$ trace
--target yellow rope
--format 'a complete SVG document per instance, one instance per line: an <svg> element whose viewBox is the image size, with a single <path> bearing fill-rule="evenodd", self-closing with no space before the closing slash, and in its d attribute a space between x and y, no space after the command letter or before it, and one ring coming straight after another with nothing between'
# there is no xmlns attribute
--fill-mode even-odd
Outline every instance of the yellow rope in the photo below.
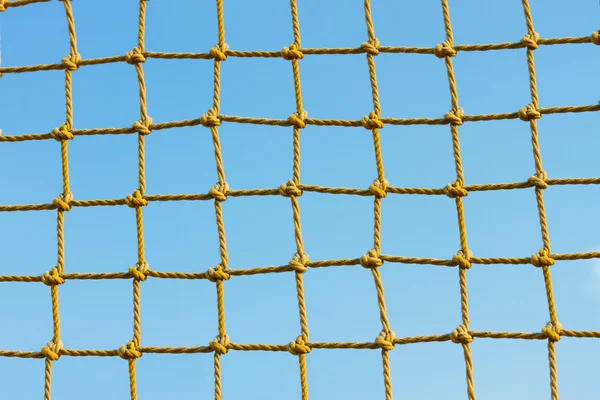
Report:
<svg viewBox="0 0 600 400"><path fill-rule="evenodd" d="M550 257L550 242L543 197L543 190L549 187L546 183L547 175L543 169L538 137L537 120L542 115L537 111L539 103L536 80L536 74L534 62L534 50L538 48L539 34L535 33L529 0L522 0L527 30L527 34L520 40L526 47L531 97L532 102L519 112L519 117L530 124L532 146L536 173L530 179L535 189L543 247L538 254L532 255L532 264L542 268L548 304L550 321L542 331L548 338L548 356L549 360L551 395L553 400L558 400L557 368L556 363L555 342L560 340L561 325L558 321L555 308L550 270L550 266L554 264L554 259ZM592 42L595 37L592 33Z"/></svg>
<svg viewBox="0 0 600 400"><path fill-rule="evenodd" d="M438 58L444 58L446 67L451 99L451 109L444 117L450 121L452 143L455 162L456 180L445 188L445 194L449 197L455 199L458 221L460 244L461 248L452 260L459 266L459 281L460 289L462 322L451 334L452 342L462 344L466 370L467 392L469 400L475 400L475 392L473 374L473 366L470 345L473 339L469 332L469 319L466 271L471 265L471 253L468 247L464 208L462 198L468 195L468 190L465 189L459 138L458 126L462 125L464 112L459 106L457 86L453 68L452 57L456 56L456 51L453 47L454 41L447 0L442 0L443 17L446 34L446 41L436 46L434 53Z"/></svg>
<svg viewBox="0 0 600 400"><path fill-rule="evenodd" d="M386 400L392 399L389 353L397 345L449 341L462 345L464 355L468 398L476 399L470 343L476 338L495 339L548 340L551 399L558 400L556 343L561 337L600 338L600 331L575 331L562 328L556 315L550 269L556 260L578 260L600 258L600 252L552 254L542 191L552 185L599 185L600 178L549 178L543 169L536 120L550 114L592 112L600 111L600 104L539 108L533 52L541 45L600 43L600 30L583 37L542 38L535 32L529 0L522 0L527 32L519 42L488 44L454 44L448 0L440 0L446 39L433 48L417 47L381 46L376 36L369 0L363 0L368 41L355 48L302 48L297 0L290 0L293 34L293 43L279 51L241 51L230 49L225 40L223 1L217 0L218 43L206 53L181 53L149 52L145 50L145 28L146 0L139 0L138 45L125 55L83 60L78 53L74 18L70 0L62 0L65 10L71 51L60 63L30 66L0 67L0 75L52 70L65 70L66 117L64 123L48 133L0 136L0 142L15 142L54 139L60 143L63 190L52 202L39 204L0 205L0 212L57 210L57 264L40 276L0 275L0 282L40 282L50 287L52 305L53 337L39 352L0 350L0 357L45 358L44 399L51 399L52 364L62 356L83 357L120 357L128 361L131 400L137 399L136 362L144 353L171 354L214 353L215 400L222 399L221 358L230 351L283 351L298 357L302 400L308 400L307 357L313 349L381 349ZM370 269L375 284L382 330L372 342L310 342L302 274L312 268L357 266ZM379 269L385 262L458 267L462 322L449 333L429 336L397 337L388 320L383 285ZM474 265L492 264L533 265L542 269L550 320L538 333L470 331L466 271ZM205 346L191 347L169 347L141 346L140 284L149 277L160 279L205 279L215 283L217 297L218 335ZM220 248L220 264L203 272L166 272L152 270L145 258L142 208L152 202L213 200ZM232 276L294 272L299 313L300 335L287 344L243 344L230 341L225 325L224 282ZM61 342L58 287L70 280L101 280L105 279L131 279L133 283L133 338L118 349L67 349ZM474 256L468 246L463 198L471 192L526 189L535 190L541 231L542 248L530 256L514 258L483 258ZM229 197L281 196L290 198L292 208L296 251L287 265L229 270L222 202ZM388 195L446 195L456 203L460 249L448 259L420 258L381 254L381 201ZM126 272L106 273L78 273L65 271L64 214L75 207L126 206L135 209L138 255L137 263ZM359 258L311 261L305 251L302 236L299 198L305 192L374 197L374 226L373 247ZM146 194L145 137L156 130L201 125L211 130L218 182L204 194ZM490 51L526 48L531 103L516 111L503 113L468 115L460 108L452 58L465 51ZM368 188L341 188L302 184L300 177L300 132L306 125L360 127L372 132L377 177ZM452 108L440 118L405 118L383 117L378 92L375 59L381 53L411 53L433 55L445 61ZM535 173L521 182L467 185L463 174L458 127L465 122L517 119L530 123ZM218 128L222 122L292 127L293 141L292 179L277 188L255 189L230 189L226 181ZM299 63L305 56L327 54L366 54L374 110L358 120L330 120L310 118L303 106ZM229 57L253 57L282 58L291 62L297 110L284 120L226 115L220 113L220 65ZM391 186L385 178L379 131L387 125L449 125L455 163L456 179L442 188L411 188ZM123 199L76 200L70 192L68 154L68 141L80 136L138 134L138 188ZM72 75L80 66L125 62L135 67L139 89L140 117L130 127L112 128L75 129L73 121ZM154 123L148 113L143 65L147 58L213 60L213 107L196 119ZM50 0L0 1L0 13L12 8Z"/></svg>

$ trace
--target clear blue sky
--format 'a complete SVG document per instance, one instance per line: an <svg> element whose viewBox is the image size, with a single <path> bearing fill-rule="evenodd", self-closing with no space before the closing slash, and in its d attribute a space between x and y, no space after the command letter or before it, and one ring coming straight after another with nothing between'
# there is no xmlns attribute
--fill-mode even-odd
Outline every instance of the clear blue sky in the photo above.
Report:
<svg viewBox="0 0 600 400"><path fill-rule="evenodd" d="M375 288L370 272L358 267L311 269L304 276L311 341L372 341L380 331ZM457 269L387 263L381 268L390 322L398 337L447 333L461 323ZM468 273L471 328L477 330L538 332L549 319L541 271L532 266L476 265ZM219 261L213 202L151 203L144 211L146 256L151 268L162 271L205 271ZM70 281L60 287L61 338L68 349L116 349L132 337L132 297L130 280ZM142 283L142 345L191 346L206 345L217 333L215 289L209 281L149 280ZM227 330L233 342L286 344L300 333L293 273L233 278L226 283ZM542 247L534 191L472 192L465 200L469 244L475 256L527 257ZM290 200L274 197L229 199L223 204L231 269L286 264L295 251ZM382 253L395 255L450 258L459 248L454 201L444 197L389 195L383 202ZM66 215L66 272L123 272L137 261L134 211L124 207L75 208ZM478 399L543 399L550 398L546 342L478 339L471 345ZM305 248L312 260L359 257L372 247L372 198L305 193L300 201ZM209 130L202 126L156 131L146 141L148 194L205 193L217 180ZM515 111L530 102L525 49L505 51L460 53L454 60L460 103L467 114ZM444 62L431 55L381 54L375 59L384 117L440 117L451 108ZM219 129L228 184L235 189L276 187L292 177L292 128L223 124ZM525 181L534 171L528 123L515 120L464 124L459 128L466 184ZM309 126L302 131L302 183L328 186L367 188L376 176L371 134L363 129ZM304 105L311 118L360 119L372 110L367 64L364 55L306 56L300 63ZM387 126L380 132L386 176L392 186L441 188L454 179L449 126ZM291 64L281 59L230 59L222 64L222 114L285 119L295 110ZM78 137L68 146L72 191L76 199L123 198L138 185L135 135ZM465 399L466 389L462 349L448 342L399 346L390 355L394 397L401 399ZM81 68L73 74L74 128L130 126L139 116L135 68L121 63ZM150 116L157 122L197 118L212 105L212 60L149 60L144 64ZM64 75L62 71L4 75L0 80L0 127L6 135L49 132L64 121ZM54 1L1 12L3 66L58 63L68 52L68 34L62 3ZM541 107L594 104L600 100L600 49L591 44L540 47L535 53ZM0 204L47 203L61 192L59 144L50 140L0 144ZM599 177L600 113L544 116L538 123L544 166L550 177ZM314 350L308 357L308 382L311 399L383 399L380 351ZM300 399L297 359L288 353L231 352L222 358L224 399ZM214 1L148 1L146 47L150 51L206 51L218 41ZM40 275L56 262L55 211L0 213L0 274ZM81 0L73 2L79 52L83 58L121 55L136 46L138 1ZM599 186L550 187L544 192L553 253L599 250ZM53 336L49 289L40 283L4 283L0 285L0 348L38 351ZM212 355L146 355L137 362L138 394L143 400L212 398ZM226 43L238 50L279 50L293 41L289 3L283 0L224 0ZM63 357L52 367L54 399L125 399L129 397L127 363L119 358ZM456 44L516 42L527 32L520 1L451 0L450 8ZM600 269L597 261L557 262L552 270L558 316L565 329L600 331ZM368 39L361 0L298 1L303 47L357 47ZM440 1L403 2L373 1L374 30L382 45L433 46L445 40ZM564 338L557 345L560 395L565 399L592 399L600 390L597 374L600 341ZM600 27L598 0L533 0L531 5L536 29L543 37L586 36ZM0 358L0 399L41 399L43 391L43 360Z"/></svg>

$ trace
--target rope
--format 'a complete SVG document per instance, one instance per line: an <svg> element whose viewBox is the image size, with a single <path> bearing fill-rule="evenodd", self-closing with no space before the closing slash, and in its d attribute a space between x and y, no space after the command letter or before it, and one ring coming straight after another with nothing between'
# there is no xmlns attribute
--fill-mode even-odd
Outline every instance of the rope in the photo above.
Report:
<svg viewBox="0 0 600 400"><path fill-rule="evenodd" d="M356 48L302 48L297 0L290 0L293 43L279 51L242 51L230 49L225 40L223 0L217 0L217 44L205 53L183 53L149 52L145 50L146 0L140 0L139 9L137 46L124 55L84 60L78 53L74 16L70 0L61 0L65 9L70 51L59 63L30 66L0 67L0 75L55 70L64 70L66 115L64 122L50 132L0 136L0 143L55 139L60 145L63 191L51 202L39 204L0 205L0 212L57 210L57 264L40 276L0 275L0 282L40 282L50 287L53 325L52 339L37 352L0 349L0 357L45 359L44 399L51 400L52 365L62 357L121 357L128 362L131 400L137 400L136 360L146 353L165 354L213 353L215 400L222 400L221 358L231 351L257 351L288 352L298 358L302 400L309 399L307 365L310 352L315 349L368 349L381 351L383 380L387 400L393 399L389 354L398 345L449 341L462 346L468 399L475 400L474 370L470 344L476 339L546 340L548 345L550 388L552 400L558 400L556 344L561 337L600 338L600 332L564 330L557 318L550 268L559 260L579 260L600 258L600 252L552 253L543 196L543 190L555 185L599 185L600 178L551 178L543 171L537 119L550 114L600 112L600 104L539 108L534 53L539 46L571 44L600 44L600 30L583 37L543 38L535 32L529 0L522 0L527 31L520 41L491 44L454 44L448 0L440 0L446 39L432 48L420 47L382 46L376 38L370 0L363 0L367 40ZM302 275L314 268L348 267L357 265L369 270L376 288L381 330L372 342L310 342ZM448 333L428 336L397 337L389 324L380 269L386 263L433 265L458 269L462 321ZM495 332L470 330L467 284L467 269L493 264L532 265L541 269L548 303L549 321L539 332ZM201 272L164 272L151 269L145 257L143 219L143 208L151 202L167 201L213 201L220 249L220 263ZM142 282L149 279L206 279L215 284L217 300L218 335L205 346L191 347L142 346L140 298ZM131 339L117 349L70 349L60 340L59 286L71 280L131 279L133 287L133 334ZM225 281L237 277L273 273L294 273L299 315L299 335L287 344L244 344L231 341L226 330L224 298ZM463 200L471 191L535 190L541 233L542 248L525 257L482 258L472 254L468 244ZM222 203L230 197L281 196L289 198L292 210L296 251L286 265L229 270L226 237ZM406 257L381 253L381 211L383 199L390 195L444 195L452 199L456 205L460 250L446 259ZM129 206L135 212L138 255L136 263L125 272L107 273L78 273L65 271L64 213L75 207L97 207ZM356 259L310 260L303 243L299 198L306 192L374 197L373 247ZM146 194L145 140L154 130L202 125L211 131L216 167L217 183L205 193L187 194ZM504 113L469 115L460 108L452 59L462 52L495 50L526 49L531 102L518 110ZM300 174L300 131L309 125L325 126L361 127L372 132L376 178L368 188L341 188L302 184ZM535 172L521 182L490 184L466 184L462 166L458 127L465 123L518 118L530 125ZM450 110L439 118L400 118L383 116L379 97L375 58L381 53L408 53L433 55L445 62L451 102ZM292 128L293 158L291 179L277 188L255 189L231 189L227 184L218 128L222 123L254 124ZM352 120L331 120L311 118L303 107L299 62L306 56L328 54L365 54L368 68L373 108L365 117ZM442 188L409 188L390 185L385 176L379 130L388 125L449 125L455 164L456 179ZM222 64L229 57L283 58L291 63L296 109L286 120L224 115L220 111L220 75ZM138 187L124 198L81 200L75 199L70 191L68 153L68 142L80 136L138 134ZM72 79L80 66L125 62L135 67L139 90L140 117L130 127L75 129L73 118ZM143 65L148 58L163 59L200 59L213 61L213 106L196 119L155 123L148 113ZM50 0L0 0L0 12Z"/></svg>

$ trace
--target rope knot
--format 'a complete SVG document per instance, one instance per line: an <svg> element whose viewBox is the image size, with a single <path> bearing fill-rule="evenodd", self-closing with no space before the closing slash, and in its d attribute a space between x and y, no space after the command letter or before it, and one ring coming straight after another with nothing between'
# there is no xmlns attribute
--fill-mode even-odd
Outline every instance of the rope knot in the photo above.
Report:
<svg viewBox="0 0 600 400"><path fill-rule="evenodd" d="M294 43L287 47L282 49L281 53L283 58L286 60L302 59L304 56L300 49L299 45L295 43Z"/></svg>
<svg viewBox="0 0 600 400"><path fill-rule="evenodd" d="M553 324L549 321L542 330L542 334L552 342L556 342L560 340L560 334L562 329L562 325L561 324L557 322L557 324Z"/></svg>
<svg viewBox="0 0 600 400"><path fill-rule="evenodd" d="M221 121L218 116L217 112L214 108L210 108L206 113L201 116L200 121L200 122L203 126L208 128L213 127L219 126L221 125Z"/></svg>
<svg viewBox="0 0 600 400"><path fill-rule="evenodd" d="M149 267L148 263L145 261L141 263L138 262L135 266L130 267L128 270L129 274L136 280L141 281L145 281L147 277L146 275L147 271L148 273Z"/></svg>
<svg viewBox="0 0 600 400"><path fill-rule="evenodd" d="M150 128L152 124L152 119L149 117L145 117L147 118L143 118L140 120L135 122L132 127L135 130L140 134L143 135L147 135L151 133L152 131Z"/></svg>
<svg viewBox="0 0 600 400"><path fill-rule="evenodd" d="M536 174L528 178L528 182L534 186L541 189L545 189L549 186L548 185L546 181L547 179L547 175L545 171L540 172L542 173Z"/></svg>
<svg viewBox="0 0 600 400"><path fill-rule="evenodd" d="M71 207L70 202L72 201L73 197L71 193L63 194L65 193L61 194L57 197L58 198L53 199L53 205L59 210L64 212L65 211L70 211Z"/></svg>
<svg viewBox="0 0 600 400"><path fill-rule="evenodd" d="M443 189L445 194L450 198L465 197L468 195L468 192L462 185L458 180L455 181L449 184Z"/></svg>
<svg viewBox="0 0 600 400"><path fill-rule="evenodd" d="M600 30L596 31L591 34L591 42L595 44L596 45L600 45Z"/></svg>
<svg viewBox="0 0 600 400"><path fill-rule="evenodd" d="M130 51L125 54L125 61L129 64L133 65L141 63L145 63L146 59L142 52L140 48L136 47Z"/></svg>
<svg viewBox="0 0 600 400"><path fill-rule="evenodd" d="M555 261L554 259L550 257L550 253L549 250L545 249L541 249L538 253L532 255L531 258L531 262L534 266L539 267L548 267L554 265Z"/></svg>
<svg viewBox="0 0 600 400"><path fill-rule="evenodd" d="M385 198L387 194L388 182L387 180L379 181L381 180L376 180L370 185L369 190L376 198Z"/></svg>
<svg viewBox="0 0 600 400"><path fill-rule="evenodd" d="M392 331L387 332L383 331L379 334L379 335L375 340L375 344L379 346L381 349L389 351L394 349L394 341L396 337L394 332Z"/></svg>
<svg viewBox="0 0 600 400"><path fill-rule="evenodd" d="M368 116L364 117L361 121L362 125L364 128L369 130L376 129L381 129L385 128L383 123L375 112L371 112Z"/></svg>
<svg viewBox="0 0 600 400"><path fill-rule="evenodd" d="M209 347L211 347L215 353L220 354L225 354L229 351L227 347L230 343L228 335L224 335L223 337L219 336L209 342Z"/></svg>
<svg viewBox="0 0 600 400"><path fill-rule="evenodd" d="M519 118L523 121L529 121L541 118L542 116L540 112L535 108L533 104L530 103L524 107L519 109L518 114Z"/></svg>
<svg viewBox="0 0 600 400"><path fill-rule="evenodd" d="M472 252L468 250L466 254L461 250L454 255L452 259L453 263L460 267L461 268L465 269L469 269L471 266L471 260Z"/></svg>
<svg viewBox="0 0 600 400"><path fill-rule="evenodd" d="M373 56L377 56L379 53L378 46L379 48L379 43L378 39L375 38L374 40L367 42L361 44L360 48L366 52L368 54L369 54Z"/></svg>
<svg viewBox="0 0 600 400"><path fill-rule="evenodd" d="M302 354L306 354L311 352L311 348L307 345L303 337L302 336L298 336L296 340L292 341L288 344L287 349L290 353L296 356L298 356Z"/></svg>
<svg viewBox="0 0 600 400"><path fill-rule="evenodd" d="M456 110L452 110L444 114L444 119L454 125L462 125L463 123L462 116L463 118L464 113L463 109L459 108Z"/></svg>
<svg viewBox="0 0 600 400"><path fill-rule="evenodd" d="M296 112L288 117L288 122L290 122L295 128L300 129L305 128L306 126L305 120L307 116L308 115L306 111L302 111L301 113Z"/></svg>
<svg viewBox="0 0 600 400"><path fill-rule="evenodd" d="M65 283L64 278L62 278L57 267L53 267L51 270L44 272L41 278L42 282L43 283L48 286L54 286L59 285Z"/></svg>
<svg viewBox="0 0 600 400"><path fill-rule="evenodd" d="M6 9L5 0L0 0L0 12L4 12Z"/></svg>
<svg viewBox="0 0 600 400"><path fill-rule="evenodd" d="M69 126L66 124L61 124L59 128L54 128L52 132L51 133L51 137L57 141L69 140L73 140L74 136L70 130Z"/></svg>
<svg viewBox="0 0 600 400"><path fill-rule="evenodd" d="M61 64L65 66L67 70L72 71L74 71L78 69L78 64L81 60L81 58L79 54L69 54L61 60Z"/></svg>
<svg viewBox="0 0 600 400"><path fill-rule="evenodd" d="M473 338L469 333L467 328L464 324L460 324L456 329L451 332L450 337L451 341L458 344L468 344L472 342Z"/></svg>
<svg viewBox="0 0 600 400"><path fill-rule="evenodd" d="M226 53L230 47L226 44L221 45L216 45L209 50L209 54L213 56L215 60L220 61L224 61L228 58L227 57Z"/></svg>
<svg viewBox="0 0 600 400"><path fill-rule="evenodd" d="M60 356L60 352L63 348L63 344L60 340L56 342L56 343L52 341L48 342L47 346L42 347L41 352L45 357L53 361L59 360Z"/></svg>
<svg viewBox="0 0 600 400"><path fill-rule="evenodd" d="M128 195L125 200L126 205L132 208L142 207L148 205L148 200L144 199L140 191L136 189L133 193Z"/></svg>
<svg viewBox="0 0 600 400"><path fill-rule="evenodd" d="M456 55L456 51L453 47L451 43L449 41L445 41L435 46L434 51L434 55L438 57L438 58L453 57Z"/></svg>
<svg viewBox="0 0 600 400"><path fill-rule="evenodd" d="M532 50L534 50L538 48L538 42L540 38L540 36L538 33L534 32L533 34L529 33L524 36L521 38L520 43Z"/></svg>
<svg viewBox="0 0 600 400"><path fill-rule="evenodd" d="M226 200L227 198L227 194L229 190L229 187L227 183L217 183L214 187L209 190L208 194L212 196L215 200L221 202Z"/></svg>
<svg viewBox="0 0 600 400"><path fill-rule="evenodd" d="M371 249L365 254L360 258L360 265L364 267L365 268L375 268L379 267L383 265L383 260L380 259L379 256L375 250L376 249Z"/></svg>
<svg viewBox="0 0 600 400"><path fill-rule="evenodd" d="M303 273L307 271L306 263L307 264L309 260L309 258L308 254L304 253L300 254L298 253L297 252L289 262L289 266L293 268L295 272L302 274Z"/></svg>
<svg viewBox="0 0 600 400"><path fill-rule="evenodd" d="M218 264L215 269L211 268L206 271L206 276L209 281L214 282L225 280L229 280L230 278L230 274L225 271L224 270L221 264Z"/></svg>
<svg viewBox="0 0 600 400"><path fill-rule="evenodd" d="M142 353L137 349L136 343L132 340L127 343L127 345L122 345L117 351L118 356L122 358L122 359L131 360L136 359L142 357Z"/></svg>
<svg viewBox="0 0 600 400"><path fill-rule="evenodd" d="M287 181L289 182L283 184L279 186L278 191L280 195L286 197L297 196L301 196L303 193L303 191L297 187L296 183L292 180Z"/></svg>

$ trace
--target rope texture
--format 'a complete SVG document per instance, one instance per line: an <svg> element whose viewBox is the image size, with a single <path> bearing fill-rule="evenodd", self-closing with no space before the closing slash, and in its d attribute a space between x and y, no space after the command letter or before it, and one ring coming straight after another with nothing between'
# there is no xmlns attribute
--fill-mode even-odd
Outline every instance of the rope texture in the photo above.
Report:
<svg viewBox="0 0 600 400"><path fill-rule="evenodd" d="M541 45L600 43L600 30L586 37L542 38L535 32L529 0L522 0L527 32L518 43L455 45L447 0L440 0L446 36L443 42L432 48L381 46L375 35L370 0L363 0L368 40L356 48L302 48L297 4L296 0L290 0L293 34L293 43L279 52L231 50L225 41L223 0L216 0L217 10L218 43L206 53L179 53L149 52L144 49L146 0L139 0L138 45L123 56L89 59L82 59L78 52L74 18L70 0L60 0L64 4L71 52L57 64L0 68L0 74L56 70L65 70L66 122L48 133L0 136L0 142L13 142L54 139L60 143L63 189L61 194L48 204L0 205L0 212L57 210L57 264L41 276L0 276L0 282L40 282L50 287L53 322L53 338L38 352L0 350L1 357L37 358L45 360L44 400L51 400L52 364L63 356L120 357L128 361L131 400L137 400L136 362L144 353L177 354L214 353L214 399L222 399L221 374L221 357L229 351L286 351L298 357L302 400L308 400L307 355L314 349L380 349L386 400L392 399L392 388L388 353L397 345L450 341L461 345L463 349L468 399L476 399L470 343L476 338L547 340L551 399L558 400L557 371L555 346L561 337L600 338L600 332L564 330L557 317L554 301L550 268L558 260L575 260L600 258L600 252L552 254L542 191L553 185L600 185L600 178L549 178L543 168L536 120L547 114L593 112L600 110L600 104L539 108L533 52ZM373 342L310 342L302 275L312 268L352 266L359 265L371 271L376 289L382 330ZM384 262L458 267L462 322L448 334L397 338L388 321L380 269ZM473 331L469 329L467 271L474 264L530 264L541 269L548 302L549 321L538 333ZM220 247L220 264L199 273L165 272L151 270L145 258L142 208L155 201L204 201L213 200ZM163 279L206 279L215 283L217 296L218 334L206 347L168 347L142 346L141 335L140 300L141 284L149 277ZM116 350L79 350L64 348L60 335L59 286L69 280L101 280L106 279L133 279L133 338ZM300 335L287 344L243 344L231 342L225 326L224 282L233 276L294 272L298 302ZM468 246L463 200L470 192L530 188L535 190L543 247L528 258L481 258L473 256ZM296 252L287 265L229 270L222 202L229 197L278 195L289 198L292 206ZM446 195L456 203L460 250L448 259L418 258L381 254L381 200L391 193L403 195ZM65 273L64 213L75 207L121 206L131 207L135 211L138 252L137 263L125 273ZM374 227L373 248L357 259L310 261L303 244L299 200L304 191L319 193L370 196L374 197ZM516 112L468 116L460 107L452 59L461 51L489 51L526 48L531 98L531 102ZM146 194L145 157L145 138L155 130L201 125L211 130L218 181L206 194ZM222 122L293 127L293 153L292 178L277 189L231 190L226 182L218 129ZM451 100L451 110L441 118L402 118L382 117L376 74L375 57L381 53L413 53L434 55L445 62ZM302 184L300 178L300 133L307 125L326 126L363 127L372 133L377 177L367 189L326 187ZM530 123L535 173L524 182L466 185L462 165L458 127L465 122L517 119ZM356 120L326 120L309 118L303 107L300 74L300 61L305 55L366 54L374 109L364 118ZM229 57L280 57L291 62L297 110L285 120L222 115L220 111L220 65ZM379 131L386 125L449 125L455 163L456 179L443 188L407 188L391 186L385 178ZM68 153L68 142L81 135L138 134L138 188L122 199L75 200L70 191ZM131 127L98 129L73 129L72 75L80 66L125 62L135 67L139 87L140 117ZM156 123L148 116L143 63L149 58L214 60L213 107L196 119ZM0 11L50 0L0 1Z"/></svg>

